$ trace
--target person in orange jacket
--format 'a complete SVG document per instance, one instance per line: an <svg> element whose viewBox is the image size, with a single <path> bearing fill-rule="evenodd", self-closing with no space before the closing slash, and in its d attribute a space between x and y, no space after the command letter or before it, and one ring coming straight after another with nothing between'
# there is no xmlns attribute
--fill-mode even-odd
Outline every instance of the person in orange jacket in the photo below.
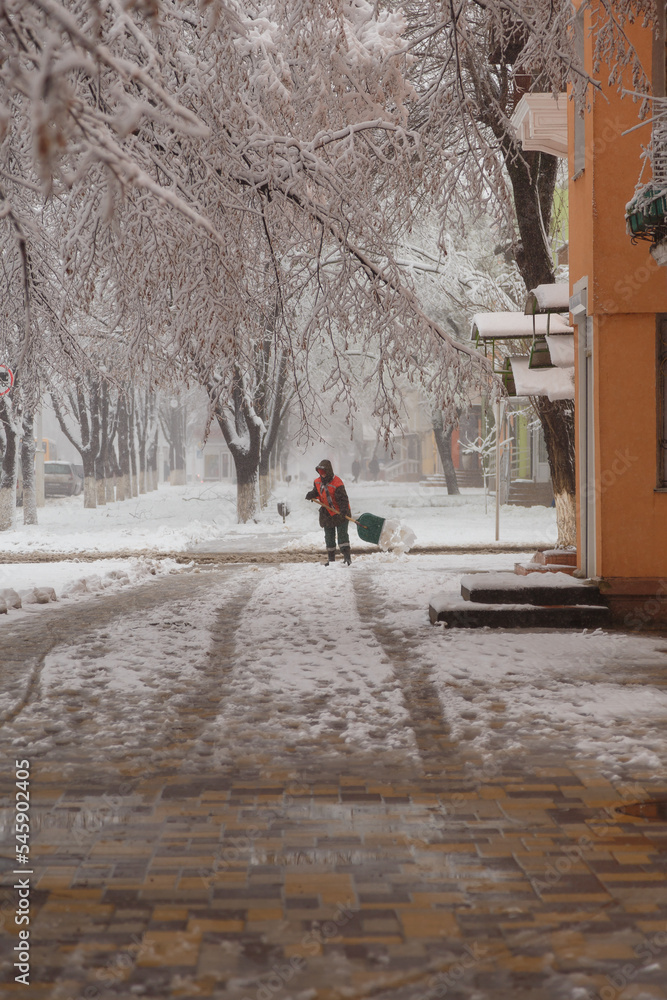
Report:
<svg viewBox="0 0 667 1000"><path fill-rule="evenodd" d="M319 476L314 482L313 489L306 494L306 499L320 501L319 523L324 529L327 552L327 561L325 565L335 562L336 546L336 533L338 537L338 543L345 565L351 565L351 555L347 517L351 516L349 500L343 481L334 474L331 462L327 458L315 466Z"/></svg>

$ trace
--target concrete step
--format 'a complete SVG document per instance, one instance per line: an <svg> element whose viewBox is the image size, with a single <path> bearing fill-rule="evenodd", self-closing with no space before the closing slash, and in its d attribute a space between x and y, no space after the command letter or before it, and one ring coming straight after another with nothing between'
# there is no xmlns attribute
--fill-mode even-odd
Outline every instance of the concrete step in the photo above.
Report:
<svg viewBox="0 0 667 1000"><path fill-rule="evenodd" d="M473 470L455 470L457 483L460 488L482 488L484 484L482 471ZM429 487L446 487L446 479L444 474L435 474L420 479L420 486Z"/></svg>
<svg viewBox="0 0 667 1000"><path fill-rule="evenodd" d="M577 567L577 549L572 547L572 548L551 549L538 552L533 556L533 561L540 564L564 564Z"/></svg>
<svg viewBox="0 0 667 1000"><path fill-rule="evenodd" d="M519 480L515 480L510 483L508 500L508 504L520 506L532 506L537 505L550 506L553 502L554 497L550 481L546 483L541 483Z"/></svg>
<svg viewBox="0 0 667 1000"><path fill-rule="evenodd" d="M542 564L532 561L525 563L515 563L514 573L521 576L525 576L531 573L555 573L559 572L572 576L576 570L576 566L567 564Z"/></svg>
<svg viewBox="0 0 667 1000"><path fill-rule="evenodd" d="M585 605L603 605L598 587L585 581L574 579L567 574L551 573L531 573L525 576L519 576L514 573L479 573L461 577L461 594L465 601L495 605L511 604L515 605L528 604L536 606Z"/></svg>
<svg viewBox="0 0 667 1000"><path fill-rule="evenodd" d="M432 624L440 622L448 628L480 628L484 627L510 629L518 628L593 629L610 625L611 615L609 608L600 605L544 607L527 605L489 605L459 602L446 603L434 599L429 606L429 617Z"/></svg>

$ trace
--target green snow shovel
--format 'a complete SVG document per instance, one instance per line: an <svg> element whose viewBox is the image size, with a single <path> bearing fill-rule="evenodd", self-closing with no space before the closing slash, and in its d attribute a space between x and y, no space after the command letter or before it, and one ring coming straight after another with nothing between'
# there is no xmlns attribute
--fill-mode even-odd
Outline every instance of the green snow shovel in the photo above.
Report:
<svg viewBox="0 0 667 1000"><path fill-rule="evenodd" d="M385 522L385 519L370 513L364 513L355 521L357 528L357 533L361 540L375 544L379 544L380 539Z"/></svg>
<svg viewBox="0 0 667 1000"><path fill-rule="evenodd" d="M380 539L385 522L385 519L370 513L364 513L357 519L346 516L346 519L356 524L359 538L364 541L374 544L379 544ZM335 516L335 512L325 504L318 500L313 499L313 501L326 509L331 514Z"/></svg>

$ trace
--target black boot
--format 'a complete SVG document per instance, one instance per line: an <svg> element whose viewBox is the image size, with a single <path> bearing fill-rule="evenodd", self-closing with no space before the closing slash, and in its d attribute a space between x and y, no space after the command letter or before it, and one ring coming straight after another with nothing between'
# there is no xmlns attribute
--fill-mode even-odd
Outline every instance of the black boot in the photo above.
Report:
<svg viewBox="0 0 667 1000"><path fill-rule="evenodd" d="M351 551L349 545L342 545L341 548L341 552L343 556L343 560L345 565L351 565Z"/></svg>
<svg viewBox="0 0 667 1000"><path fill-rule="evenodd" d="M335 562L336 549L334 548L332 549L327 549L327 560L323 565L328 565Z"/></svg>

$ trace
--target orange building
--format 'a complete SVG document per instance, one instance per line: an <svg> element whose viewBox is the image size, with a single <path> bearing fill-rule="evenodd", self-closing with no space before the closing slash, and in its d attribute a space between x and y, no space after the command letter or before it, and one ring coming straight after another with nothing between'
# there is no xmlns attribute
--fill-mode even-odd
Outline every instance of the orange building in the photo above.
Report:
<svg viewBox="0 0 667 1000"><path fill-rule="evenodd" d="M568 109L571 316L575 325L577 438L578 560L585 577L597 577L617 620L632 628L667 622L667 268L656 263L648 240L632 241L626 230L626 205L633 197L640 175L643 148L649 144L651 124L628 132L639 123L640 104L607 83L608 67L593 72L593 45L586 13L579 24L580 43L588 71L602 82L599 91L589 87L588 108L580 116L571 100ZM632 24L628 30L657 97L665 94L665 12L663 3L658 31ZM631 78L624 85L632 90Z"/></svg>

